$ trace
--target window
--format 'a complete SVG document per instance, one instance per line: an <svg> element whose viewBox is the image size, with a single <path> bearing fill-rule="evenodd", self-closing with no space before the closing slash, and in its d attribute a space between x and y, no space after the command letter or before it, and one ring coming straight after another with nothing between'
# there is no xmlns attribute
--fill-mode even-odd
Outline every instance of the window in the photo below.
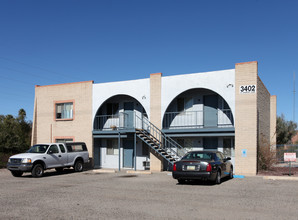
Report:
<svg viewBox="0 0 298 220"><path fill-rule="evenodd" d="M63 153L65 153L65 149L63 145L61 144L59 144L60 151Z"/></svg>
<svg viewBox="0 0 298 220"><path fill-rule="evenodd" d="M149 156L149 146L143 142L142 145L142 155L145 156Z"/></svg>
<svg viewBox="0 0 298 220"><path fill-rule="evenodd" d="M219 97L219 108L223 110L229 110L230 109L229 106L225 100L221 97Z"/></svg>
<svg viewBox="0 0 298 220"><path fill-rule="evenodd" d="M191 151L193 148L193 140L191 139L186 138L184 139L177 139L177 143L182 146L182 147L188 151Z"/></svg>
<svg viewBox="0 0 298 220"><path fill-rule="evenodd" d="M85 143L83 142L77 142L75 143L66 143L66 145L68 152L78 152L87 151L87 148Z"/></svg>
<svg viewBox="0 0 298 220"><path fill-rule="evenodd" d="M178 98L177 101L177 111L180 112L184 111L184 98Z"/></svg>
<svg viewBox="0 0 298 220"><path fill-rule="evenodd" d="M62 103L56 104L56 119L73 119L73 103L71 102L67 103Z"/></svg>
<svg viewBox="0 0 298 220"><path fill-rule="evenodd" d="M191 109L193 106L193 99L191 98L185 98L185 104L184 108L185 106L185 112L187 109Z"/></svg>
<svg viewBox="0 0 298 220"><path fill-rule="evenodd" d="M193 98L189 97L185 98L178 98L177 101L177 110L178 112L182 112L192 108L193 106Z"/></svg>
<svg viewBox="0 0 298 220"><path fill-rule="evenodd" d="M214 160L215 158L215 153L199 152L189 152L191 153L187 153L183 158L184 159L197 159L210 160Z"/></svg>
<svg viewBox="0 0 298 220"><path fill-rule="evenodd" d="M233 157L235 152L234 151L234 138L223 138L223 152L225 156L229 157Z"/></svg>
<svg viewBox="0 0 298 220"><path fill-rule="evenodd" d="M118 155L119 150L118 149L118 140L114 140L111 139L107 140L107 155Z"/></svg>
<svg viewBox="0 0 298 220"><path fill-rule="evenodd" d="M119 103L107 103L107 115L114 115L118 114L119 107Z"/></svg>
<svg viewBox="0 0 298 220"><path fill-rule="evenodd" d="M51 145L49 151L47 152L55 153L59 153L58 147L55 145Z"/></svg>
<svg viewBox="0 0 298 220"><path fill-rule="evenodd" d="M223 160L224 158L224 156L220 153L216 153L216 155L218 160Z"/></svg>
<svg viewBox="0 0 298 220"><path fill-rule="evenodd" d="M73 139L71 138L67 138L65 139L56 139L56 143L60 143L73 142Z"/></svg>

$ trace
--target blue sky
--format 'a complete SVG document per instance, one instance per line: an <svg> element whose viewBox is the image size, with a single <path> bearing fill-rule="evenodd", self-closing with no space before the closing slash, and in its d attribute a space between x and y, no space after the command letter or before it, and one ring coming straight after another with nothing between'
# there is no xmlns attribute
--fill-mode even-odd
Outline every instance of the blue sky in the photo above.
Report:
<svg viewBox="0 0 298 220"><path fill-rule="evenodd" d="M298 1L252 0L237 0L233 1L213 0L208 1L142 0L133 1L127 0L116 1L112 0L103 1L97 0L58 0L44 1L0 0L0 114L8 114L17 115L19 108L25 108L28 118L32 121L34 100L34 86L71 82L92 80L96 83L146 78L152 73L161 72L165 76L236 68L234 63L258 61L259 75L271 94L277 96L277 115L284 113L288 120L293 120L293 72L298 73ZM296 100L296 119L298 116L298 108Z"/></svg>

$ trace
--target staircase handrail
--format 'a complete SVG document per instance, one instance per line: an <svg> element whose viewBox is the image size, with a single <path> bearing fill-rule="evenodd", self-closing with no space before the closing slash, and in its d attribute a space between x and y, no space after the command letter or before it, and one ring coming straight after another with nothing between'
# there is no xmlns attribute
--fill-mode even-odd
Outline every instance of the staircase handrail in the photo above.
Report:
<svg viewBox="0 0 298 220"><path fill-rule="evenodd" d="M188 152L183 148L183 147L170 137L168 136L156 126L152 123L151 123L147 117L143 117L141 118L137 115L136 114L136 118L140 120L141 120L142 124L142 129L143 127L143 122L147 123L151 129L151 126L156 133L157 133L160 139L159 141L158 138L153 135L152 136L156 138L160 144L160 147L162 147L162 140L166 141L165 142L164 147L162 148L170 150L171 152L175 154L180 158L181 156L178 155L178 150L182 151L184 154ZM175 152L172 148L172 147L177 148L177 152ZM170 146L167 145L168 142Z"/></svg>

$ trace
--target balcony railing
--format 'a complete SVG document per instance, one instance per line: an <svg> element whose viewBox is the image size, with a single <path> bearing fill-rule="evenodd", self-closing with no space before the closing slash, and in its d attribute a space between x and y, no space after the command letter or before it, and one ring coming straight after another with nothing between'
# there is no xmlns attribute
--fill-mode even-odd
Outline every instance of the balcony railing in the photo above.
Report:
<svg viewBox="0 0 298 220"><path fill-rule="evenodd" d="M200 111L196 111L174 112L166 112L164 117L163 126L164 129L187 129L187 128L191 129L202 128L206 127L204 124L204 111L202 110ZM217 123L216 123L214 127L232 127L233 125L233 118L232 113L230 109L218 109L217 112L217 119L215 119Z"/></svg>
<svg viewBox="0 0 298 220"><path fill-rule="evenodd" d="M135 120L137 115L139 119L140 118L146 117L145 114L141 114L140 112L130 111L132 112L121 112L115 115L99 115L95 117L94 126L94 130L109 130L128 129L141 128L143 127L142 120Z"/></svg>
<svg viewBox="0 0 298 220"><path fill-rule="evenodd" d="M147 117L146 115L136 111L132 111L130 112L121 112L116 115L99 115L95 117L94 126L94 130L109 130L128 129L132 129L136 128L139 129L143 129L146 127L143 120L139 120ZM192 129L208 127L204 125L204 111L187 111L185 112L169 112L165 113L163 124L163 129ZM233 118L231 110L227 109L228 110L217 110L217 119L215 119L217 123L214 127L233 127ZM135 119L137 115L138 120Z"/></svg>

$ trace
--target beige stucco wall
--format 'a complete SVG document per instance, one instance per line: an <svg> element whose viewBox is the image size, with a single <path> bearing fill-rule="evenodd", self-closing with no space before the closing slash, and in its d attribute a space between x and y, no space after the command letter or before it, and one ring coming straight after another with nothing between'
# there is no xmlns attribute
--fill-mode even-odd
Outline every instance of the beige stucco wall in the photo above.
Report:
<svg viewBox="0 0 298 220"><path fill-rule="evenodd" d="M86 142L90 156L92 158L92 89L93 81L88 81L84 82L60 84L46 86L35 86L35 99L33 121L32 140L32 144L54 142L56 138L60 139L65 138L72 138L78 142ZM56 120L55 115L55 103L60 102L67 102L69 101L73 102L73 120Z"/></svg>
<svg viewBox="0 0 298 220"><path fill-rule="evenodd" d="M250 62L248 63L242 63L236 64L235 69L235 173L237 174L252 175L256 175L257 167L257 97L258 87L255 93L241 94L240 91L240 85L257 85L258 66L257 62ZM246 156L242 154L243 150L246 150Z"/></svg>
<svg viewBox="0 0 298 220"><path fill-rule="evenodd" d="M155 73L150 75L150 122L160 129L162 128L161 121L161 81L162 73ZM153 171L162 171L163 167L163 162L162 164L163 159L152 151L150 151L150 170Z"/></svg>

